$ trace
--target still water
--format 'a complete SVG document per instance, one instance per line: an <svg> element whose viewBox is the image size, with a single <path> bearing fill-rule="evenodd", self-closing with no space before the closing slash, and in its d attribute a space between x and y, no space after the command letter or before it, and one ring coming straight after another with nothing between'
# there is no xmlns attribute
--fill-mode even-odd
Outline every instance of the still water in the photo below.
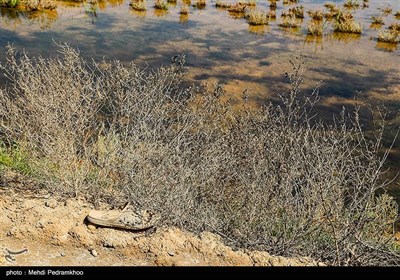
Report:
<svg viewBox="0 0 400 280"><path fill-rule="evenodd" d="M248 87L252 94L251 102L261 103L275 96L285 83L284 72L290 69L289 59L301 53L306 57L308 69L305 81L305 88L311 88L318 82L323 81L320 93L323 98L321 103L327 112L335 111L352 99L356 91L361 91L360 97L367 99L371 102L383 102L392 108L400 108L400 47L395 44L378 43L376 39L380 29L371 25L371 16L381 14L380 8L389 6L393 9L392 13L383 17L385 22L381 29L385 29L391 23L400 22L393 14L400 9L400 0L369 0L369 8L360 8L353 10L356 20L362 24L363 31L361 35L338 34L332 32L332 24L327 22L323 38L307 35L307 23L310 19L306 12L300 29L285 29L278 26L281 12L295 5L284 5L279 0L277 11L277 19L262 27L249 26L245 19L231 14L226 10L215 8L215 0L207 0L207 5L203 10L191 6L188 17L178 14L183 1L189 0L180 0L166 12L154 9L152 0L146 0L147 12L138 12L130 9L129 0L98 0L92 3L82 2L56 1L57 7L55 11L47 12L21 13L13 9L1 8L0 29L0 56L4 55L4 47L9 43L32 54L46 56L57 55L57 48L54 42L67 42L72 46L78 48L84 57L98 59L116 59L126 62L134 61L144 65L144 61L153 66L169 63L171 57L184 51L187 55L187 66L191 67L189 79L198 82L205 82L210 85L216 82L224 83L227 91L233 99L239 99L243 90ZM297 5L303 5L306 10L319 8L326 10L323 5L327 1L315 0L300 0ZM269 11L269 2L265 0L257 0L257 8ZM332 1L339 6L343 6L344 0Z"/></svg>

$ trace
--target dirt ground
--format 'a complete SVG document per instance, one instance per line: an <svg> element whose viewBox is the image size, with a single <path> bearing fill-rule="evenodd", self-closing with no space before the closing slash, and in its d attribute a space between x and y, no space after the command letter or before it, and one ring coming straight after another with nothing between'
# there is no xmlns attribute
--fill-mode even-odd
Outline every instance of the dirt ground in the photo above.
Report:
<svg viewBox="0 0 400 280"><path fill-rule="evenodd" d="M204 232L197 236L179 229L158 227L144 232L136 232L107 228L97 227L87 223L85 219L88 212L95 207L83 198L65 199L44 193L17 190L0 184L0 266L7 266L310 266L323 265L306 258L285 258L277 256L272 256L266 252L239 250L235 251L224 245L220 237L209 232ZM25 249L24 253L14 254L8 251L17 253ZM107 209L105 205L99 208Z"/></svg>

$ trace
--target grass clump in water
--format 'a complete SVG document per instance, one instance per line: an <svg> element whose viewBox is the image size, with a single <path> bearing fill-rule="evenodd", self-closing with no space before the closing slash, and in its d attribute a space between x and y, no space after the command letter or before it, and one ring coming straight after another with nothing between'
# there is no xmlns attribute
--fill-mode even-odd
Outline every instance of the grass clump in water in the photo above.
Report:
<svg viewBox="0 0 400 280"><path fill-rule="evenodd" d="M400 42L400 33L394 30L386 30L384 31L380 31L377 40L379 41L377 42L382 42L396 44Z"/></svg>
<svg viewBox="0 0 400 280"><path fill-rule="evenodd" d="M336 17L334 23L333 22L334 31L337 32L348 33L361 34L362 32L362 28L360 23L355 22L354 18L352 14L347 12L340 12Z"/></svg>
<svg viewBox="0 0 400 280"><path fill-rule="evenodd" d="M310 35L317 36L321 36L323 35L324 25L325 24L320 21L310 20L307 25L308 34Z"/></svg>
<svg viewBox="0 0 400 280"><path fill-rule="evenodd" d="M389 6L384 6L386 7L380 8L378 9L381 10L384 15L388 15L392 13L393 9Z"/></svg>
<svg viewBox="0 0 400 280"><path fill-rule="evenodd" d="M289 13L294 15L297 18L304 18L304 7L302 6L298 6L294 7L290 9L289 8Z"/></svg>
<svg viewBox="0 0 400 280"><path fill-rule="evenodd" d="M246 6L242 4L238 3L233 4L235 5L231 5L228 9L229 12L234 13L244 13L246 8Z"/></svg>
<svg viewBox="0 0 400 280"><path fill-rule="evenodd" d="M343 5L344 7L349 8L356 8L360 6L360 4L358 0L347 0Z"/></svg>
<svg viewBox="0 0 400 280"><path fill-rule="evenodd" d="M388 28L388 29L393 30L399 32L400 32L400 23L393 23L389 25Z"/></svg>
<svg viewBox="0 0 400 280"><path fill-rule="evenodd" d="M220 0L217 0L215 4L216 7L219 8L228 8L232 5L231 4L224 2Z"/></svg>
<svg viewBox="0 0 400 280"><path fill-rule="evenodd" d="M191 6L198 8L198 9L202 9L206 7L206 0L196 0L196 2Z"/></svg>
<svg viewBox="0 0 400 280"><path fill-rule="evenodd" d="M167 2L163 0L156 0L154 4L154 6L156 9L163 10L167 11L169 8L169 6Z"/></svg>
<svg viewBox="0 0 400 280"><path fill-rule="evenodd" d="M268 23L268 16L267 12L260 10L250 10L246 15L247 22L251 25L267 25Z"/></svg>
<svg viewBox="0 0 400 280"><path fill-rule="evenodd" d="M184 4L184 5L181 6L180 13L181 15L185 15L189 14L190 9L189 6Z"/></svg>
<svg viewBox="0 0 400 280"><path fill-rule="evenodd" d="M306 12L308 13L308 14L312 19L317 20L322 20L324 16L324 14L322 10L310 10Z"/></svg>
<svg viewBox="0 0 400 280"><path fill-rule="evenodd" d="M372 21L373 24L384 25L384 21L382 16L373 16L371 17Z"/></svg>
<svg viewBox="0 0 400 280"><path fill-rule="evenodd" d="M294 16L290 17L286 17L282 18L281 22L277 25L284 28L299 28L301 26L299 22L298 22Z"/></svg>
<svg viewBox="0 0 400 280"><path fill-rule="evenodd" d="M145 11L147 10L146 3L144 0L132 0L130 3L130 5L133 10L140 11Z"/></svg>

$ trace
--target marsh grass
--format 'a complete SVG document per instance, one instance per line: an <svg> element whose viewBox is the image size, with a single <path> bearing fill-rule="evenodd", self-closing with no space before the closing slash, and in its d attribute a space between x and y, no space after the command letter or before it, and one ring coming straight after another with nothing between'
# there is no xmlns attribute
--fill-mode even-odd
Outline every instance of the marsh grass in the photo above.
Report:
<svg viewBox="0 0 400 280"><path fill-rule="evenodd" d="M283 4L286 5L291 5L299 3L298 2L298 0L283 0Z"/></svg>
<svg viewBox="0 0 400 280"><path fill-rule="evenodd" d="M23 12L31 12L49 10L54 10L57 6L55 2L51 0L44 0L40 1L32 0L0 0L0 7L13 8L15 8Z"/></svg>
<svg viewBox="0 0 400 280"><path fill-rule="evenodd" d="M324 16L324 12L321 10L308 10L307 12L310 17L315 20L322 20Z"/></svg>
<svg viewBox="0 0 400 280"><path fill-rule="evenodd" d="M244 13L246 8L246 6L242 4L238 3L236 3L232 5L228 8L228 11L231 13Z"/></svg>
<svg viewBox="0 0 400 280"><path fill-rule="evenodd" d="M188 15L190 10L190 7L187 5L182 5L180 10L180 14L183 15Z"/></svg>
<svg viewBox="0 0 400 280"><path fill-rule="evenodd" d="M337 15L333 24L334 30L335 32L348 33L361 34L362 32L362 28L360 23L355 22L354 18L352 14L344 11L342 11Z"/></svg>
<svg viewBox="0 0 400 280"><path fill-rule="evenodd" d="M400 33L394 30L387 30L383 31L380 31L377 38L378 42L383 42L387 43L396 44L400 42Z"/></svg>
<svg viewBox="0 0 400 280"><path fill-rule="evenodd" d="M289 13L292 14L297 18L302 18L300 19L304 18L304 7L302 6L297 6L289 9Z"/></svg>
<svg viewBox="0 0 400 280"><path fill-rule="evenodd" d="M349 8L356 8L360 6L360 4L358 0L347 0L343 5L344 7Z"/></svg>
<svg viewBox="0 0 400 280"><path fill-rule="evenodd" d="M215 5L217 8L221 8L225 9L230 7L231 5L231 4L224 2L221 0L217 0L215 4Z"/></svg>
<svg viewBox="0 0 400 280"><path fill-rule="evenodd" d="M277 8L277 2L275 1L271 1L269 5L270 9L272 10L276 10Z"/></svg>
<svg viewBox="0 0 400 280"><path fill-rule="evenodd" d="M167 2L163 0L156 0L154 4L154 8L161 10L167 11L169 8L169 6Z"/></svg>
<svg viewBox="0 0 400 280"><path fill-rule="evenodd" d="M383 25L384 25L384 21L382 16L371 16L372 22L372 24Z"/></svg>
<svg viewBox="0 0 400 280"><path fill-rule="evenodd" d="M23 157L33 169L42 187L65 197L83 195L91 202L100 202L109 189L119 191L107 200L114 206L127 198L137 209L151 209L162 216L159 226L175 226L197 233L207 230L221 235L226 243L236 249L265 250L274 255L289 256L307 256L330 265L399 265L400 257L394 248L393 229L397 216L398 206L390 196L375 193L386 186L384 166L388 153L381 154L382 136L385 130L385 111L380 111L381 118L374 118L377 129L372 139L367 139L359 117L360 105L356 103L353 112L344 111L330 124L323 122L312 110L318 99L318 88L303 91L305 63L301 57L293 59L286 75L287 85L279 90L280 106L268 103L251 111L245 97L241 110L235 111L230 103L222 100L226 93L222 85L217 85L210 91L205 91L196 86L188 87L182 83L188 70L184 65L185 55L177 56L171 65L150 70L117 61L99 63L82 59L78 52L66 46L60 46L58 57L46 59L17 53L10 47L0 70L9 80L0 91L0 117L1 139L3 143L13 143L20 151L24 151Z"/></svg>
<svg viewBox="0 0 400 280"><path fill-rule="evenodd" d="M20 3L24 5L26 10L29 11L35 11L52 10L56 9L57 6L55 2L50 0L35 1L27 0L25 1L21 1Z"/></svg>
<svg viewBox="0 0 400 280"><path fill-rule="evenodd" d="M251 10L247 12L245 18L246 16L247 22L251 25L267 25L268 23L268 16L267 12L260 10Z"/></svg>
<svg viewBox="0 0 400 280"><path fill-rule="evenodd" d="M144 0L131 0L130 5L131 9L138 11L145 11L147 10L146 3Z"/></svg>
<svg viewBox="0 0 400 280"><path fill-rule="evenodd" d="M392 13L393 10L390 6L386 6L382 8L378 8L381 12L382 10L383 15L388 15Z"/></svg>
<svg viewBox="0 0 400 280"><path fill-rule="evenodd" d="M196 2L191 6L198 8L198 9L202 9L206 7L206 0L196 0Z"/></svg>
<svg viewBox="0 0 400 280"><path fill-rule="evenodd" d="M277 15L276 17L276 11L272 10L269 10L267 13L267 17L270 19L276 19Z"/></svg>
<svg viewBox="0 0 400 280"><path fill-rule="evenodd" d="M291 16L293 17L283 17L278 25L279 26L285 28L299 28L301 25L296 18L297 17Z"/></svg>
<svg viewBox="0 0 400 280"><path fill-rule="evenodd" d="M328 2L324 4L324 8L325 6L328 10L332 11L330 10L337 10L337 8L336 4L331 2Z"/></svg>
<svg viewBox="0 0 400 280"><path fill-rule="evenodd" d="M246 6L250 6L252 7L256 6L257 2L256 4L256 0L249 0L245 1L239 1L238 3Z"/></svg>
<svg viewBox="0 0 400 280"><path fill-rule="evenodd" d="M388 28L388 29L393 30L399 32L400 32L400 23L393 23L389 25Z"/></svg>
<svg viewBox="0 0 400 280"><path fill-rule="evenodd" d="M20 0L0 0L0 7L14 8L18 6L20 4Z"/></svg>
<svg viewBox="0 0 400 280"><path fill-rule="evenodd" d="M307 25L308 35L317 36L322 36L325 26L325 22L319 21L321 20L316 21L314 20L310 20Z"/></svg>
<svg viewBox="0 0 400 280"><path fill-rule="evenodd" d="M324 14L324 17L327 19L332 19L338 16L340 12L339 10L335 11L330 11Z"/></svg>

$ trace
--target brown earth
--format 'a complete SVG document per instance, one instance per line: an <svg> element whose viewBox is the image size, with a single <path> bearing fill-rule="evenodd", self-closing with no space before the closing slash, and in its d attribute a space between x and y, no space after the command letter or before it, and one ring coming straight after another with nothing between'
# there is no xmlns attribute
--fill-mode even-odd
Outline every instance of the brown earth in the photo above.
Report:
<svg viewBox="0 0 400 280"><path fill-rule="evenodd" d="M205 231L198 236L176 228L168 228L158 227L152 230L144 232L133 232L109 228L103 228L88 224L85 220L87 213L95 207L83 198L64 199L36 191L26 191L0 184L0 266L26 265L31 266L157 266L288 266L299 266L322 265L307 258L288 258L273 256L266 252L243 250L234 250L223 244L221 237ZM10 255L7 250L15 252L27 249L25 253ZM99 207L106 210L106 204Z"/></svg>

